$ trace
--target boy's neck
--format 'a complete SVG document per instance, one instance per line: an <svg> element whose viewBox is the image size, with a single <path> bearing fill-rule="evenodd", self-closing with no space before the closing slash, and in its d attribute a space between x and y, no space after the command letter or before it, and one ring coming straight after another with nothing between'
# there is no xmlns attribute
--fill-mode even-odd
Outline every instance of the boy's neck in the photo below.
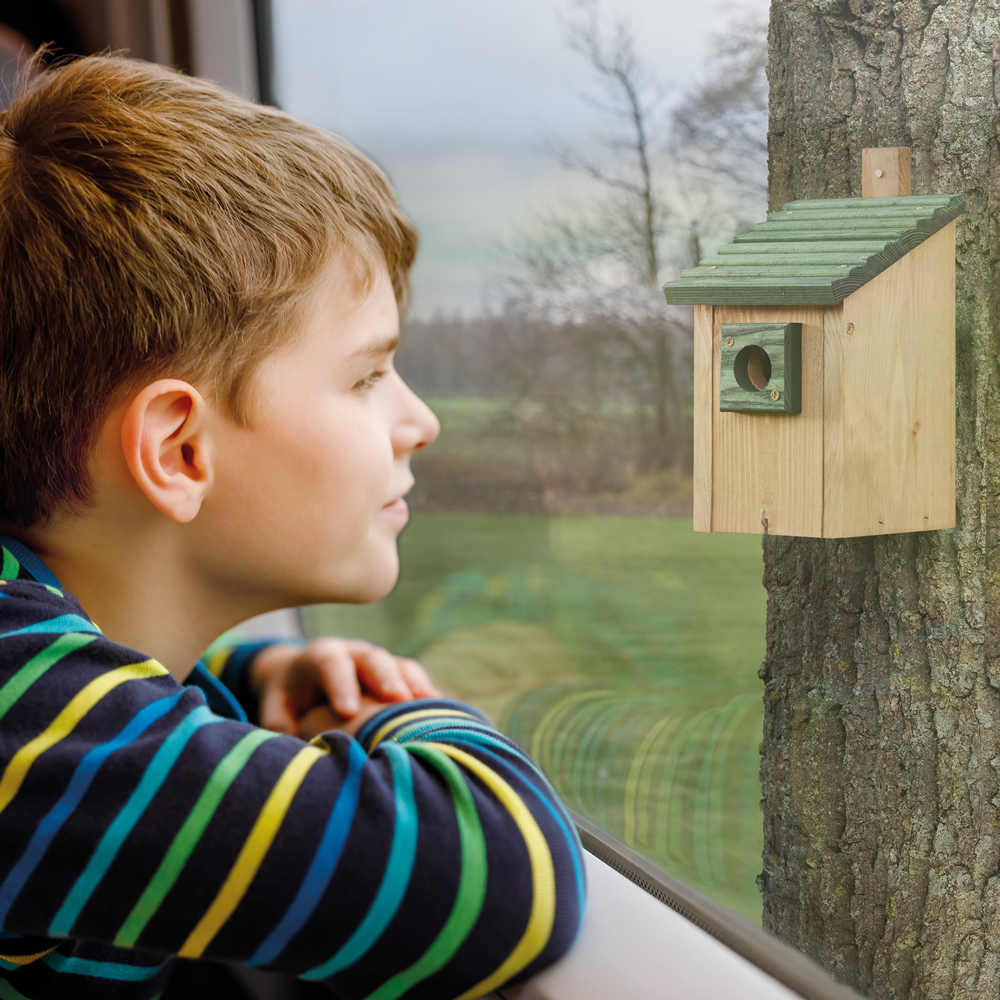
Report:
<svg viewBox="0 0 1000 1000"><path fill-rule="evenodd" d="M186 557L176 531L156 529L129 533L121 530L102 531L99 519L84 516L38 529L18 529L0 525L3 530L35 551L58 579L61 587L78 599L82 607L109 639L156 659L179 681L185 680L208 645L223 632L268 607L257 608L248 600L237 601L224 597L224 587L205 580Z"/></svg>

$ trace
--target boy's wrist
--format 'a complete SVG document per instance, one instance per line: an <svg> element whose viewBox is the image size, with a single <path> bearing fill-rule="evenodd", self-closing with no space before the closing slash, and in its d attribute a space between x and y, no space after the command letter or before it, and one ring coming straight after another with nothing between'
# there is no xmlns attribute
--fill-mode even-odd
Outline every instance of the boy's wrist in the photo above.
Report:
<svg viewBox="0 0 1000 1000"><path fill-rule="evenodd" d="M247 683L250 690L258 699L270 680L285 669L289 655L295 656L302 650L302 642L289 642L278 640L261 647L253 656L246 668L247 674Z"/></svg>

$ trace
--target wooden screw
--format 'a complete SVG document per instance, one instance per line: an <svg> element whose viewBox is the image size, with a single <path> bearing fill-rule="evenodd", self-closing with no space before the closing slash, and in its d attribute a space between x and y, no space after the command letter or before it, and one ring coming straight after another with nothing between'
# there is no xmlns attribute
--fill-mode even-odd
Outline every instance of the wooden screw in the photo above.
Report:
<svg viewBox="0 0 1000 1000"><path fill-rule="evenodd" d="M724 342L727 347L732 347L734 343L734 339L730 336L727 336Z"/></svg>
<svg viewBox="0 0 1000 1000"><path fill-rule="evenodd" d="M850 322L847 326L846 331L847 335L852 335L854 331L854 324Z"/></svg>
<svg viewBox="0 0 1000 1000"><path fill-rule="evenodd" d="M773 401L778 401L780 397L780 393L777 389L772 390L770 394Z"/></svg>

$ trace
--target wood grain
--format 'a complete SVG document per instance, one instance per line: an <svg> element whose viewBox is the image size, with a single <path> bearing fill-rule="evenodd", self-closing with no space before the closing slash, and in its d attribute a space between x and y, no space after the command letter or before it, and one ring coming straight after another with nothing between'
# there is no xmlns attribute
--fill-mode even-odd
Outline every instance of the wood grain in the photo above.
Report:
<svg viewBox="0 0 1000 1000"><path fill-rule="evenodd" d="M714 389L712 416L712 470L713 480L711 530L763 534L760 513L763 508L771 534L819 536L822 532L823 497L823 308L726 307L714 309L713 328L712 384ZM802 411L798 414L750 414L718 411L718 396L722 323L778 323L797 322L802 324Z"/></svg>
<svg viewBox="0 0 1000 1000"><path fill-rule="evenodd" d="M823 326L824 347L823 398L823 506L822 537L840 537L843 527L844 491L844 441L842 407L843 403L843 378L844 331L843 304L824 309Z"/></svg>
<svg viewBox="0 0 1000 1000"><path fill-rule="evenodd" d="M878 148L863 148L862 153L862 197L872 197L907 196L911 194L911 147L880 147ZM882 177L876 177L876 170L881 170Z"/></svg>
<svg viewBox="0 0 1000 1000"><path fill-rule="evenodd" d="M824 534L840 537L951 528L955 523L955 228L954 222L843 302L843 331L838 334L831 321L826 332L832 355L839 341L842 352L838 403L830 398L828 416L839 410L842 429L828 423L827 442L842 434L843 466L839 473L828 463L827 478L838 475L843 484L843 507L838 528L832 506L824 520ZM837 388L828 378L827 394Z"/></svg>
<svg viewBox="0 0 1000 1000"><path fill-rule="evenodd" d="M694 379L693 420L694 430L693 453L693 527L695 531L712 532L712 467L713 415L717 408L718 381L713 364L713 307L700 305L694 307Z"/></svg>

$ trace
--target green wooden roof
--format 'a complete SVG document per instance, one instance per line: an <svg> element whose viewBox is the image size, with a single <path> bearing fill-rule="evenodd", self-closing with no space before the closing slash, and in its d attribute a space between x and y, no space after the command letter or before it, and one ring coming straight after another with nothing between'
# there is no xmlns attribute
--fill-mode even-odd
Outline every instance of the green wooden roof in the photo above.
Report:
<svg viewBox="0 0 1000 1000"><path fill-rule="evenodd" d="M840 302L965 211L965 195L934 195L792 201L754 228L663 287L669 304L752 305L832 305Z"/></svg>

